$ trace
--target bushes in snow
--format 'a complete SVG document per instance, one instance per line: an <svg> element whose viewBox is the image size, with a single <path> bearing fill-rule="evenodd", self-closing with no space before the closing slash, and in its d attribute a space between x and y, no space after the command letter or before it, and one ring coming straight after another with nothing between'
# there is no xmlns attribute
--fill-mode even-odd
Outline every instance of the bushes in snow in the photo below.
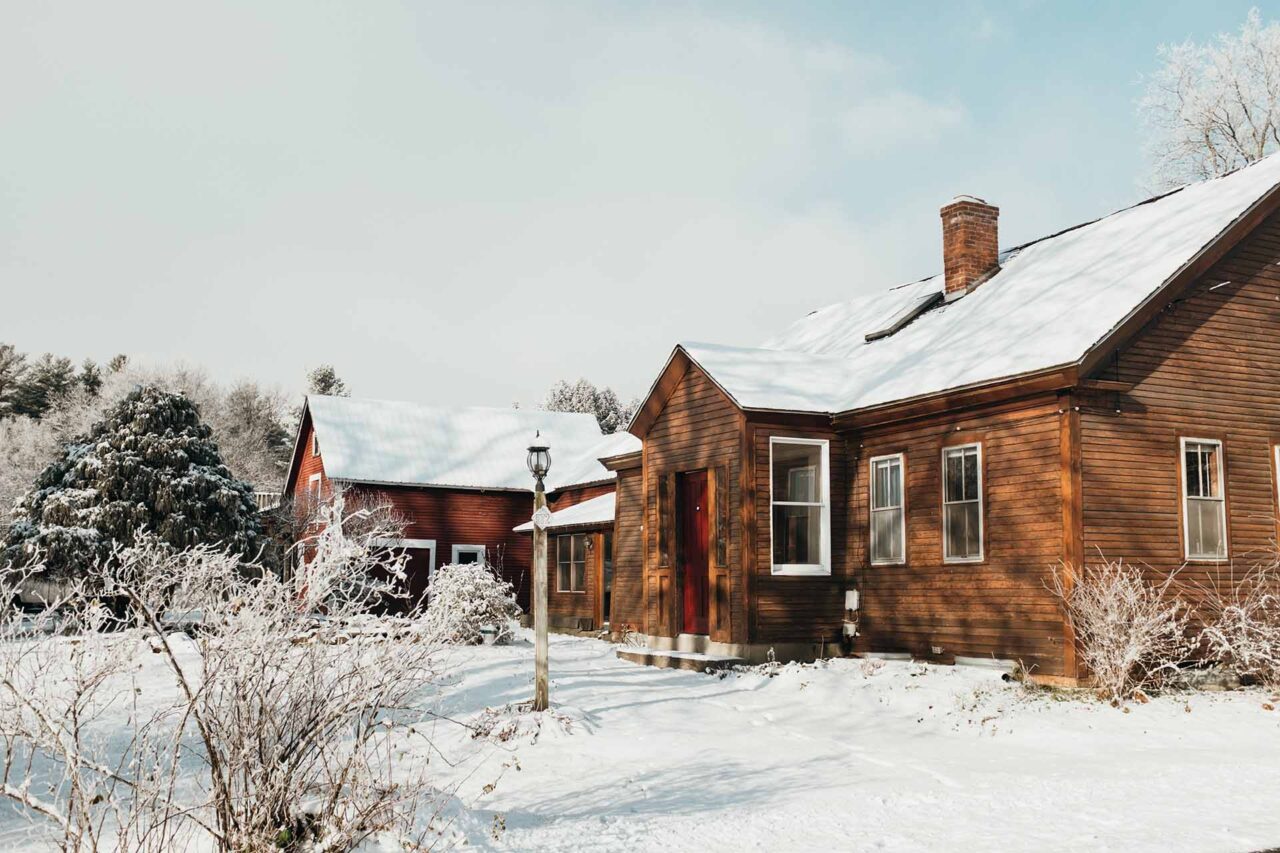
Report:
<svg viewBox="0 0 1280 853"><path fill-rule="evenodd" d="M360 520L349 518L338 500L324 530L307 543L308 562L286 577L244 560L238 552L203 546L178 551L150 536L117 548L92 576L69 580L55 606L32 618L11 608L0 612L0 796L16 805L62 849L352 850L379 833L392 832L389 844L413 850L412 825L438 798L425 777L426 764L402 760L408 749L431 749L425 738L427 710L414 711L418 698L440 677L439 644L420 621L373 630L363 615L372 600L395 593L406 555L383 547L386 531L373 528L352 536ZM132 621L125 630L107 630L110 615L97 603L99 592L129 599ZM164 662L168 678L140 685L137 658L150 650ZM0 575L0 600L9 601L31 569ZM169 627L195 619L202 628L193 639ZM145 688L146 706L136 706Z"/></svg>
<svg viewBox="0 0 1280 853"><path fill-rule="evenodd" d="M508 643L513 635L515 621L520 612L511 584L501 579L494 569L482 563L443 565L434 572L429 587L429 601L424 618L428 632L449 642L463 644L480 644L484 638L483 628L495 630L495 643Z"/></svg>
<svg viewBox="0 0 1280 853"><path fill-rule="evenodd" d="M1082 662L1106 698L1120 702L1141 689L1159 686L1196 657L1224 665L1238 675L1272 686L1280 685L1280 549L1267 560L1240 575L1229 569L1207 583L1182 583L1174 572L1152 585L1138 567L1107 559L1078 571L1068 567L1053 567L1049 589L1057 596L1076 635Z"/></svg>
<svg viewBox="0 0 1280 853"><path fill-rule="evenodd" d="M1174 590L1175 574L1168 575L1161 583L1149 584L1141 569L1118 560L1106 560L1077 569L1067 566L1052 566L1049 588L1059 600L1078 642L1080 658L1105 698L1113 702L1125 701L1137 691L1160 686L1193 654L1197 643L1188 634L1192 610Z"/></svg>
<svg viewBox="0 0 1280 853"><path fill-rule="evenodd" d="M1280 685L1280 555L1274 555L1270 561L1262 563L1240 576L1230 572L1226 578L1218 577L1209 585L1198 588L1197 612L1204 625L1200 636L1209 655L1229 666L1238 674L1273 686Z"/></svg>

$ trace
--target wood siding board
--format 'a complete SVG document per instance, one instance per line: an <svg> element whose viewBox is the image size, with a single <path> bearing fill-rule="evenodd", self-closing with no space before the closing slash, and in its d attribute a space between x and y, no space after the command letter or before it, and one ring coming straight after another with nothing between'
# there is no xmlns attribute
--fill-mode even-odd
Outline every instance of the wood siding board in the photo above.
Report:
<svg viewBox="0 0 1280 853"><path fill-rule="evenodd" d="M1276 530L1276 493L1272 444L1280 431L1280 350L1273 332L1280 317L1280 280L1275 263L1280 259L1280 213L1258 220L1257 229L1217 263L1184 284L1176 302L1157 311L1097 368L1101 376L1132 386L1120 398L1121 415L1081 412L1084 554L1091 560L1099 554L1146 566L1154 579L1181 568L1180 579L1186 583L1212 583L1221 564L1210 561L1183 564L1180 436L1214 438L1223 441L1229 559L1250 564L1269 551ZM1214 292L1208 288L1226 279L1233 283Z"/></svg>

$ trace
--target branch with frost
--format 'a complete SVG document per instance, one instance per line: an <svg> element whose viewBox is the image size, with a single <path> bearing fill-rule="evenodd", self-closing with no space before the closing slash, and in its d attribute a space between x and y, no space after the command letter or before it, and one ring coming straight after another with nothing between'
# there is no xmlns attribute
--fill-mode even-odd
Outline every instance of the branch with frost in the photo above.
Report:
<svg viewBox="0 0 1280 853"><path fill-rule="evenodd" d="M1237 34L1221 34L1215 42L1204 44L1189 42L1159 47L1160 68L1145 80L1145 91L1139 103L1139 115L1147 129L1147 146L1154 184L1160 189L1221 175L1255 161L1280 147L1280 23L1263 23L1258 10L1252 10Z"/></svg>

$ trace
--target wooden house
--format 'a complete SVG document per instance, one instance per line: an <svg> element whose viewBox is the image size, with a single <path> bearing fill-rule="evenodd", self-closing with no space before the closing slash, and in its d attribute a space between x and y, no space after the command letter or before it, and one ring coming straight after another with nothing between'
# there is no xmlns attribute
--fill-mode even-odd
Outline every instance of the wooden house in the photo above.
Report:
<svg viewBox="0 0 1280 853"><path fill-rule="evenodd" d="M531 551L530 538L512 530L532 516L532 478L526 467L526 451L537 433L551 448L554 464L548 483L548 499L553 510L613 493L616 474L601 464L597 457L639 445L632 436L604 436L592 415L477 407L450 407L313 395L306 400L283 493L301 508L330 495L339 484L352 499L388 507L405 523L404 537L397 543L409 551L409 592L420 600L436 567L448 563L485 562L497 568L514 586L522 608L529 608Z"/></svg>
<svg viewBox="0 0 1280 853"><path fill-rule="evenodd" d="M1230 562L1254 560L1275 538L1280 454L1280 157L1271 157L1227 176L1187 187L1011 250L998 250L998 208L965 196L942 208L942 274L813 312L758 348L686 343L675 347L629 429L643 441L626 499L619 479L614 571L635 573L624 582L639 589L640 627L651 650L684 649L753 659L814 657L849 643L854 650L950 661L1020 661L1043 680L1071 682L1080 676L1074 638L1046 584L1052 564L1076 567L1103 554L1204 580Z"/></svg>

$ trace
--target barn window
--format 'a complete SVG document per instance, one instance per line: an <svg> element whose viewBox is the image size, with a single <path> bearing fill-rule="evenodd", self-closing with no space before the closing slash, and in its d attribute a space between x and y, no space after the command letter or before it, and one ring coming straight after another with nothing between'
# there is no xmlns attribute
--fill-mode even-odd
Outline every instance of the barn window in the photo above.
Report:
<svg viewBox="0 0 1280 853"><path fill-rule="evenodd" d="M574 534L557 536L557 591L567 593L581 593L586 591L586 555L587 551L585 534Z"/></svg>
<svg viewBox="0 0 1280 853"><path fill-rule="evenodd" d="M870 463L870 541L871 563L876 564L896 564L904 562L905 545L904 490L904 467L902 453L871 458Z"/></svg>
<svg viewBox="0 0 1280 853"><path fill-rule="evenodd" d="M830 575L830 565L829 441L824 440L772 437L770 443L772 574L815 575Z"/></svg>
<svg viewBox="0 0 1280 853"><path fill-rule="evenodd" d="M1222 444L1219 440L1183 438L1181 442L1183 464L1183 514L1185 553L1186 559L1224 559L1227 555L1227 539Z"/></svg>
<svg viewBox="0 0 1280 853"><path fill-rule="evenodd" d="M312 455L315 457L321 457L320 449L318 441L318 434L313 431L312 436Z"/></svg>
<svg viewBox="0 0 1280 853"><path fill-rule="evenodd" d="M942 456L943 480L943 534L944 560L948 562L980 562L983 558L982 454L980 444L974 444L944 448Z"/></svg>
<svg viewBox="0 0 1280 853"><path fill-rule="evenodd" d="M452 546L452 557L451 562L455 564L486 563L486 549L484 545L458 545L456 544Z"/></svg>
<svg viewBox="0 0 1280 853"><path fill-rule="evenodd" d="M321 499L322 476L319 473L311 475L308 479L308 497L314 504L318 504Z"/></svg>

